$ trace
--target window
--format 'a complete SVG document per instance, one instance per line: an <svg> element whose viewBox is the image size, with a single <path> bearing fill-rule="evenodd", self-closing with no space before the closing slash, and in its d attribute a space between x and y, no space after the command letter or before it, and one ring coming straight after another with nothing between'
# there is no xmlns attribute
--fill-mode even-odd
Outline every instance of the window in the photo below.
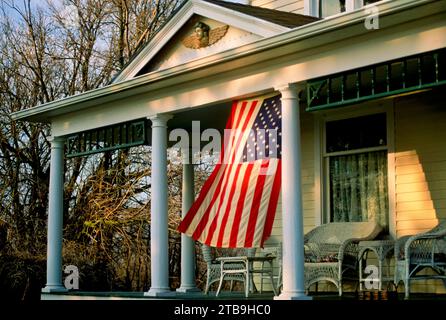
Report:
<svg viewBox="0 0 446 320"><path fill-rule="evenodd" d="M325 126L325 150L324 154L326 178L326 222L372 221L376 221L384 227L388 227L388 197L387 174L387 122L385 113L327 122Z"/></svg>
<svg viewBox="0 0 446 320"><path fill-rule="evenodd" d="M307 0L305 6L305 13L314 16L324 18L332 16L341 13L345 12L349 12L367 5L375 3L382 0Z"/></svg>
<svg viewBox="0 0 446 320"><path fill-rule="evenodd" d="M347 11L346 10L346 0L320 0L319 3L319 17L323 17L323 18Z"/></svg>

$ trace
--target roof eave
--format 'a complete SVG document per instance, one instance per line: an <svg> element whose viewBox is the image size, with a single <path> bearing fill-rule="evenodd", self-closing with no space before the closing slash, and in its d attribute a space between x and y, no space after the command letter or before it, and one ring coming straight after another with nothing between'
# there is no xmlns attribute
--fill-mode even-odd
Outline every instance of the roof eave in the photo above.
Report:
<svg viewBox="0 0 446 320"><path fill-rule="evenodd" d="M261 62L261 54L294 42L298 42L304 40L319 39L320 36L342 27L354 26L363 22L368 15L364 10L359 10L328 19L317 21L275 36L220 53L195 60L185 64L143 75L136 78L104 87L28 109L16 112L11 115L13 120L24 120L34 122L51 122L51 118L59 115L78 111L100 103L117 100L138 93L138 89L148 84L158 83L157 89L170 86L176 81L181 81L180 75L191 73L203 68L207 68L247 56L256 55L256 62ZM434 0L400 0L384 2L378 5L381 15L386 15L396 13L426 4L438 2ZM415 14L422 15L422 10L417 10ZM281 55L287 53L280 50ZM396 20L395 24L401 23ZM329 43L330 39L325 40ZM265 54L264 59L268 58Z"/></svg>

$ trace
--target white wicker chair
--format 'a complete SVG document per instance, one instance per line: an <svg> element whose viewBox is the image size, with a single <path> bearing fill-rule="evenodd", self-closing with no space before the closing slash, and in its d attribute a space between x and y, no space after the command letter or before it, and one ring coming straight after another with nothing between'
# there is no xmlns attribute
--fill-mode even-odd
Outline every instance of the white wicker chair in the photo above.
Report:
<svg viewBox="0 0 446 320"><path fill-rule="evenodd" d="M255 248L251 249L242 248L238 249L215 248L202 244L201 246L203 257L207 265L207 277L205 290L205 294L208 294L210 286L215 282L219 282L219 286L217 292L217 296L220 291L223 280L231 280L231 291L233 286L233 282L237 281L245 283L245 294L247 297L248 283L246 280L248 278L246 273L248 269L247 264L243 261L238 260L231 262L225 262L222 269L222 263L215 259L219 257L232 257L255 256Z"/></svg>
<svg viewBox="0 0 446 320"><path fill-rule="evenodd" d="M269 274L268 270L273 267L267 262L260 262L261 266L258 271L254 270L254 273L260 273L260 293L264 292L263 291L264 281L266 278L270 283L272 282L274 286L273 290L276 295L279 292L282 285L282 243L278 243L276 246L266 247L259 251L259 256L270 256L275 257L274 264L278 266L278 271L277 275Z"/></svg>
<svg viewBox="0 0 446 320"><path fill-rule="evenodd" d="M372 240L381 232L382 228L374 222L343 222L339 223L329 223L317 227L305 235L304 239L305 247L305 284L307 291L311 285L320 281L328 281L334 284L338 289L340 297L342 294L342 283L343 279L349 276L356 279L358 274L357 270L358 260L358 242L365 240Z"/></svg>
<svg viewBox="0 0 446 320"><path fill-rule="evenodd" d="M396 286L401 280L405 285L405 298L408 299L410 294L410 280L438 279L442 279L446 287L446 221L444 221L426 233L410 236L405 236L398 239L395 245L395 257L396 261L395 270L395 279L394 279ZM436 272L430 275L428 274L420 275L419 272L427 267Z"/></svg>

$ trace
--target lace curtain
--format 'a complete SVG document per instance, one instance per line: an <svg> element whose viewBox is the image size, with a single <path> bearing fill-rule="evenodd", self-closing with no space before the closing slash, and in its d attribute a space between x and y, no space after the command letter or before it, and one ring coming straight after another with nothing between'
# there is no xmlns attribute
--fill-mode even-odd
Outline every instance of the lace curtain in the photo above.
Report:
<svg viewBox="0 0 446 320"><path fill-rule="evenodd" d="M332 221L337 222L362 221L376 221L385 228L388 224L388 203L387 180L387 151L380 151L351 155L331 157L330 162L331 213Z"/></svg>

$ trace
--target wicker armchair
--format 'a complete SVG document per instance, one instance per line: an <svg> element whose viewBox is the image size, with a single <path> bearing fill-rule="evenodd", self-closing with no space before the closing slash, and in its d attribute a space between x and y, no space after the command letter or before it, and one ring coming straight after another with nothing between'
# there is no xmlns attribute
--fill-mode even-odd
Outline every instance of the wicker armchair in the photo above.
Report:
<svg viewBox="0 0 446 320"><path fill-rule="evenodd" d="M202 244L201 247L203 258L207 265L207 277L205 291L206 296L212 283L219 282L220 284L217 292L217 296L221 288L221 283L225 280L231 280L231 291L233 286L234 281L245 282L245 291L248 290L248 282L246 281L247 277L242 271L248 269L247 264L239 260L232 262L223 263L224 270L222 270L222 262L215 260L219 257L232 257L255 256L255 249L249 249L243 248L237 249L215 248Z"/></svg>
<svg viewBox="0 0 446 320"><path fill-rule="evenodd" d="M395 279L394 279L396 286L401 280L405 285L405 298L408 299L410 294L410 280L437 279L442 279L446 287L446 221L444 221L427 232L416 235L402 237L397 240L395 246L395 257L396 261L395 270ZM436 273L431 275L420 275L419 272L427 268L432 269Z"/></svg>
<svg viewBox="0 0 446 320"><path fill-rule="evenodd" d="M320 281L328 281L334 284L338 289L340 297L342 294L342 281L347 277L357 278L358 252L358 242L365 240L373 240L382 230L380 226L374 222L346 222L344 223L331 223L322 225L314 229L305 235L304 239L305 249L305 285L308 290L311 285Z"/></svg>

